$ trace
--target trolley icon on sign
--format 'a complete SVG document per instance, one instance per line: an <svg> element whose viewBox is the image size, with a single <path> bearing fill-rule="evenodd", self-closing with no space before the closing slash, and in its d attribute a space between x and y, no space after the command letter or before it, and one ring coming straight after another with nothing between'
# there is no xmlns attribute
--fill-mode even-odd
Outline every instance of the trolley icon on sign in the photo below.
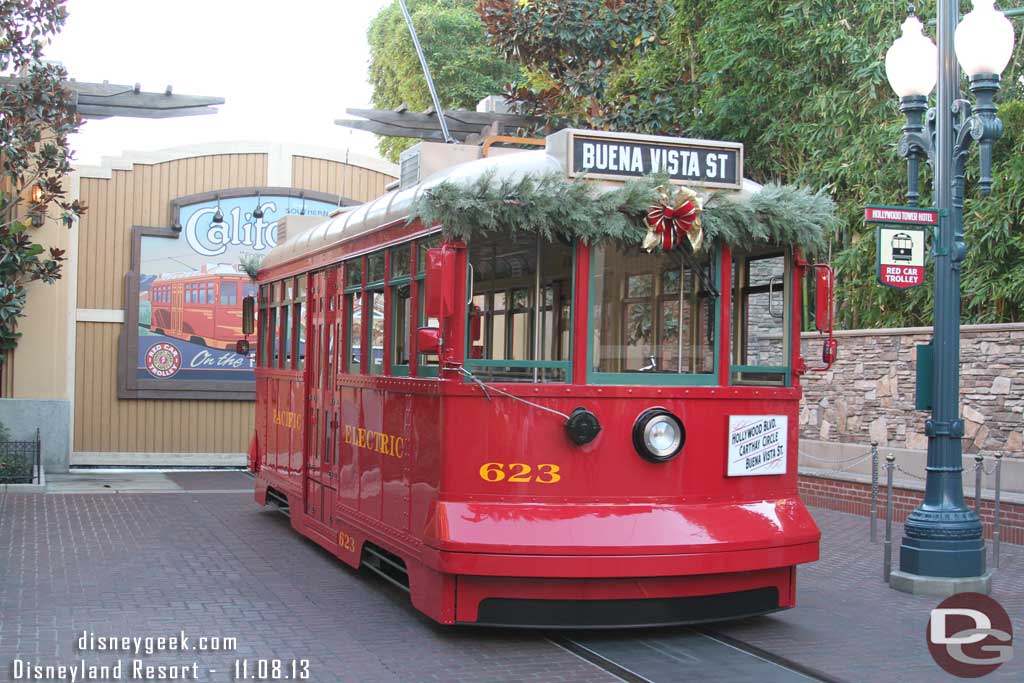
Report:
<svg viewBox="0 0 1024 683"><path fill-rule="evenodd" d="M908 262L912 262L913 242L911 235L901 232L894 235L891 241L892 255L892 261Z"/></svg>

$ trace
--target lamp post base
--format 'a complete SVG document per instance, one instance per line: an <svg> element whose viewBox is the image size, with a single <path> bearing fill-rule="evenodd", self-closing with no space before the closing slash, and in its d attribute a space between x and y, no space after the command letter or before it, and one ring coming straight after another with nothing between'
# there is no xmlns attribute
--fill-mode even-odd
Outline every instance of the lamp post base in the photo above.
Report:
<svg viewBox="0 0 1024 683"><path fill-rule="evenodd" d="M986 549L980 522L972 511L966 509L947 513L941 525L933 523L926 525L915 524L915 515L926 515L919 507L907 520L900 548L899 570L908 574L923 576L954 578L965 578L981 576L986 572Z"/></svg>
<svg viewBox="0 0 1024 683"><path fill-rule="evenodd" d="M986 572L981 576L961 578L922 576L908 573L898 570L893 570L890 575L889 586L895 590L916 595L926 595L940 597L949 597L953 595L964 593L979 593L987 595L991 592L991 572Z"/></svg>

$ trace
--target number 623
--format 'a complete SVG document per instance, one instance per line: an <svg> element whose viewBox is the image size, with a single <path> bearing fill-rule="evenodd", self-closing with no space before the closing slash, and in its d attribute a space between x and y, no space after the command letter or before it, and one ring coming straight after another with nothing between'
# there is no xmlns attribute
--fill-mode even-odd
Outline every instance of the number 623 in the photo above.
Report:
<svg viewBox="0 0 1024 683"><path fill-rule="evenodd" d="M480 467L479 474L482 479L490 483L496 483L504 481L511 483L528 483L553 484L561 480L560 467L555 464L546 463L536 464L536 473L533 466L523 463L512 463L488 462Z"/></svg>

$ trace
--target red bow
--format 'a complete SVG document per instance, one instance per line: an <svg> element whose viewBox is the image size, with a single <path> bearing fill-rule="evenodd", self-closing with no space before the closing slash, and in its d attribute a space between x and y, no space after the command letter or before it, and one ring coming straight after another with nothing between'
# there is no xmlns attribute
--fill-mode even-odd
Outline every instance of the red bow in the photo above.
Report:
<svg viewBox="0 0 1024 683"><path fill-rule="evenodd" d="M679 246L684 236L688 237L695 251L699 248L701 236L700 214L702 210L701 202L695 193L685 188L680 188L676 193L665 192L663 203L649 207L646 217L649 232L644 242L644 248L651 252L659 245L663 251L669 251Z"/></svg>

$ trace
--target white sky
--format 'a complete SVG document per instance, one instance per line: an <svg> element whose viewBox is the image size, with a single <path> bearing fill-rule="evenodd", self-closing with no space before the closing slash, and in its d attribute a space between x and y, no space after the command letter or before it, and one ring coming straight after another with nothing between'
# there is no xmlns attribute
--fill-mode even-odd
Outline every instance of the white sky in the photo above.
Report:
<svg viewBox="0 0 1024 683"><path fill-rule="evenodd" d="M177 94L220 96L227 100L216 115L151 120L124 118L89 120L72 140L77 164L97 164L102 156L117 156L126 150L151 150L216 141L300 142L377 156L374 136L334 125L334 119L344 117L346 108L368 105L372 91L366 80L369 56L366 35L370 20L388 0L68 0L69 19L44 56L62 62L73 79L131 85L140 83L144 91L162 92L169 83Z"/></svg>

